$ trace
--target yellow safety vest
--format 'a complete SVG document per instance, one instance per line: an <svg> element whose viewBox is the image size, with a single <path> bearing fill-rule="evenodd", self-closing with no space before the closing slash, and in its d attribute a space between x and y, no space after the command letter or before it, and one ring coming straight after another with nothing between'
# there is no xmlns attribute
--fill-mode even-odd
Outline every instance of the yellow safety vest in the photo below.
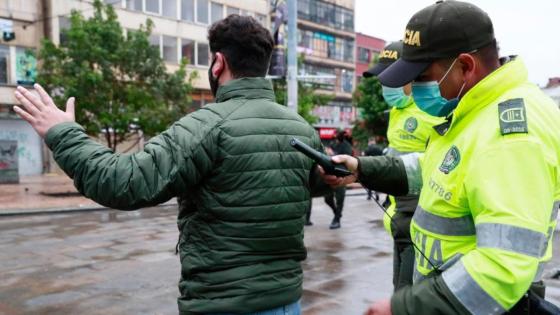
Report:
<svg viewBox="0 0 560 315"><path fill-rule="evenodd" d="M432 116L419 109L411 97L405 107L401 108L393 107L390 112L387 136L389 144L387 155L394 156L398 156L406 153L415 152L424 152L430 135L432 133L434 125L441 124L444 120L441 118ZM387 210L387 214L384 214L383 220L385 229L392 235L391 228L390 219L388 215L393 216L396 211L396 201L393 196L389 196L391 203Z"/></svg>
<svg viewBox="0 0 560 315"><path fill-rule="evenodd" d="M511 308L529 288L532 282L540 279L543 265L552 255L551 237L555 227L560 194L560 111L557 105L536 86L528 82L526 69L522 61L518 58L499 68L466 93L455 110L450 124L436 127L425 154L420 159L422 186L419 203L411 224L411 235L414 242L438 269L445 269L441 277L455 297L473 314L500 314ZM434 270L424 257L416 252L415 281L419 281ZM404 166L412 170L410 159Z"/></svg>

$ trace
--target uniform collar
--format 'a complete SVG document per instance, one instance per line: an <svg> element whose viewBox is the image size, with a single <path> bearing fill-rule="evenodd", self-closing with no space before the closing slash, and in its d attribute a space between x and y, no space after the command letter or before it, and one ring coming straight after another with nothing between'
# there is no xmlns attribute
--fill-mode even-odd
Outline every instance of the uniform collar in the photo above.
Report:
<svg viewBox="0 0 560 315"><path fill-rule="evenodd" d="M228 81L226 84L220 86L217 91L216 99L216 103L223 102L233 98L253 99L258 98L264 98L275 102L275 95L270 81L261 77L247 77L245 78L236 79Z"/></svg>
<svg viewBox="0 0 560 315"><path fill-rule="evenodd" d="M453 123L455 123L471 113L478 111L494 101L506 91L526 82L528 78L527 70L521 58L517 57L503 65L479 82L463 96L453 114Z"/></svg>

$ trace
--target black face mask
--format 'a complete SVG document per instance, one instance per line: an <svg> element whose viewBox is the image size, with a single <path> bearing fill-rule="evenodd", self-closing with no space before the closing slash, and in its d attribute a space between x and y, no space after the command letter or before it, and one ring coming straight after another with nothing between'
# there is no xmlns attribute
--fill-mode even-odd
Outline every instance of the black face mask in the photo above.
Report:
<svg viewBox="0 0 560 315"><path fill-rule="evenodd" d="M215 77L214 77L212 73L212 69L215 63L216 59L217 58L214 58L209 68L208 73L208 77L211 90L212 93L215 98L216 96L216 94L219 87L219 76Z"/></svg>

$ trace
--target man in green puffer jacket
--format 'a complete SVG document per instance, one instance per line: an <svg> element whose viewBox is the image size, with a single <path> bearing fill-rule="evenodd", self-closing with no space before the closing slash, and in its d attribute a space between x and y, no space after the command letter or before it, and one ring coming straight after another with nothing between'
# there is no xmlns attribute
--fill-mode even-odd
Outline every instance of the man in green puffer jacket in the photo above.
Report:
<svg viewBox="0 0 560 315"><path fill-rule="evenodd" d="M57 109L50 96L36 84L40 99L19 86L16 96L23 106L15 108L16 112L31 124L45 140L59 166L72 178L81 193L103 205L117 209L130 210L156 205L178 196L179 207L178 224L180 235L178 247L182 266L178 302L180 314L245 313L283 311L299 314L303 280L301 262L307 257L303 241L303 228L306 210L310 202L310 187L314 187L315 170L312 161L290 147L289 140L294 136L319 150L322 145L314 129L299 116L276 103L271 83L264 79L274 44L270 33L252 18L233 15L212 25L208 36L213 59L208 73L216 102L182 118L167 130L147 143L143 151L135 154L116 154L88 137L80 125L74 123L74 98L69 99L66 112Z"/></svg>

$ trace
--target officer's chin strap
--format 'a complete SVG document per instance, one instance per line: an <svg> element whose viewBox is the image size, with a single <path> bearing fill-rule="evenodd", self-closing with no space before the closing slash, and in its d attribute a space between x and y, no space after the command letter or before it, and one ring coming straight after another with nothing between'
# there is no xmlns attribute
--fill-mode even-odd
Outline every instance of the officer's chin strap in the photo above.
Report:
<svg viewBox="0 0 560 315"><path fill-rule="evenodd" d="M430 265L433 269L436 274L440 274L442 271L439 267L435 266L431 261L419 247L412 241L413 242L411 242L416 251L420 253L423 257ZM372 199L387 216L389 217L391 222L399 232L404 232L399 230L399 226L396 223L393 218L381 204L374 198L372 198Z"/></svg>

